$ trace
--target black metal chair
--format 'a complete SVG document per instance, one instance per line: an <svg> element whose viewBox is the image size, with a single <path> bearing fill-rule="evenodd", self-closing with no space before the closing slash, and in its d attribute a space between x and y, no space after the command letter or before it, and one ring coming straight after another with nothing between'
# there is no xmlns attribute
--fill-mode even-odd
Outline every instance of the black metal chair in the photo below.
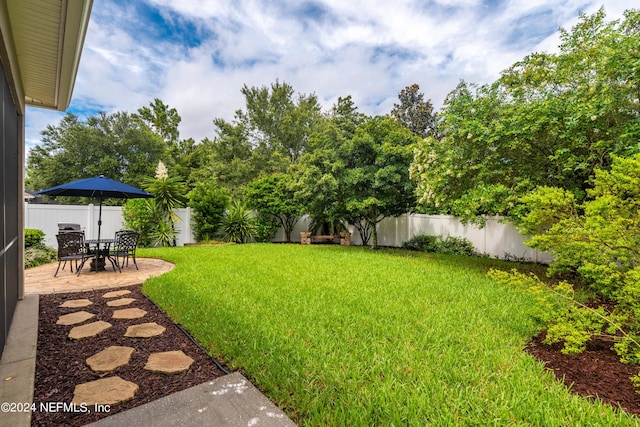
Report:
<svg viewBox="0 0 640 427"><path fill-rule="evenodd" d="M62 271L66 265L67 261L69 261L71 271L73 274L73 262L75 262L76 267L76 271L78 275L83 267L86 260L92 257L92 255L88 254L85 249L84 238L84 232L64 232L66 233L57 234L56 236L58 244L58 266L54 275L56 278L62 263ZM81 261L80 267L78 267L78 261Z"/></svg>
<svg viewBox="0 0 640 427"><path fill-rule="evenodd" d="M131 230L122 230L115 233L114 244L110 254L111 256L116 258L116 262L121 272L121 269L128 265L129 257L131 257L136 268L138 270L135 254L139 236L139 233Z"/></svg>

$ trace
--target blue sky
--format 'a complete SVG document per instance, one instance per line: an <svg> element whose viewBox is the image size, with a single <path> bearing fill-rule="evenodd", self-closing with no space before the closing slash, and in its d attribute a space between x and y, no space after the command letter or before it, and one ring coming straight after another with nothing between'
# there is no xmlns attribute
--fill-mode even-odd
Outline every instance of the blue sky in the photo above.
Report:
<svg viewBox="0 0 640 427"><path fill-rule="evenodd" d="M395 0L325 0L303 1L235 0L95 0L69 112L84 116L100 112L135 111L158 97L182 116L181 137L198 140L215 137L214 118L232 119L235 111L244 107L244 99L240 92L241 86L267 86L278 80L290 83L298 93L315 93L323 106L328 109L340 96L351 95L362 113L373 115L389 113L401 89L418 82L423 93L438 108L461 79L478 84L494 82L502 70L534 51L556 52L559 27L569 29L576 23L580 12L591 14L603 6L609 19L617 19L634 3L626 0ZM57 124L64 113L28 107L26 117L26 149L40 142L40 132L49 124Z"/></svg>

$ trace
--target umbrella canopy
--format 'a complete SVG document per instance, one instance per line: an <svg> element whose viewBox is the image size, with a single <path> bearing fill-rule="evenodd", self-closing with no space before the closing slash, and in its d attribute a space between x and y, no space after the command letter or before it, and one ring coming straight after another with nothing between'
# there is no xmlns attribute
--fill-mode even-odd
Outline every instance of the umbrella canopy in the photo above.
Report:
<svg viewBox="0 0 640 427"><path fill-rule="evenodd" d="M101 175L94 177L75 181L63 184L40 191L35 193L52 196L67 196L90 197L97 197L100 204L98 226L98 239L100 239L101 217L102 198L150 198L155 197L150 193Z"/></svg>

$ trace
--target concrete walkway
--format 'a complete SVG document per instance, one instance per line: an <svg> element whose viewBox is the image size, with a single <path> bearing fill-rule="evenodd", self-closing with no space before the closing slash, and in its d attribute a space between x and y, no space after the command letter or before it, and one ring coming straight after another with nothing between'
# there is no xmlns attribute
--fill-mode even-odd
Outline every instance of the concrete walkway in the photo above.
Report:
<svg viewBox="0 0 640 427"><path fill-rule="evenodd" d="M91 290L110 289L142 283L148 278L162 274L173 269L173 264L153 259L138 259L139 271L132 264L121 273L110 270L94 273L85 268L78 277L69 271L68 266L54 278L57 262L25 271L25 299L18 302L10 331L0 364L0 403L21 404L33 402L33 396L37 343L38 315L38 294L79 292ZM233 373L100 420L92 426L120 426L124 425L149 426L205 426L296 426L291 420L239 373ZM0 415L0 425L31 426L31 412L5 411L4 405Z"/></svg>

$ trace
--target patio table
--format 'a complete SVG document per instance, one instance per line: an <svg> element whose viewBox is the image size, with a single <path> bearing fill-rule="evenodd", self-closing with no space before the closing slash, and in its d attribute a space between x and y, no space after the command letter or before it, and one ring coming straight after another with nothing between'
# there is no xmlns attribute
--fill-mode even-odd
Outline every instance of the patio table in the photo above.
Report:
<svg viewBox="0 0 640 427"><path fill-rule="evenodd" d="M116 266L115 260L110 255L110 246L114 243L114 239L85 239L85 245L88 253L94 253L95 255L94 260L90 262L91 271L105 271L106 258L110 260L115 272Z"/></svg>

